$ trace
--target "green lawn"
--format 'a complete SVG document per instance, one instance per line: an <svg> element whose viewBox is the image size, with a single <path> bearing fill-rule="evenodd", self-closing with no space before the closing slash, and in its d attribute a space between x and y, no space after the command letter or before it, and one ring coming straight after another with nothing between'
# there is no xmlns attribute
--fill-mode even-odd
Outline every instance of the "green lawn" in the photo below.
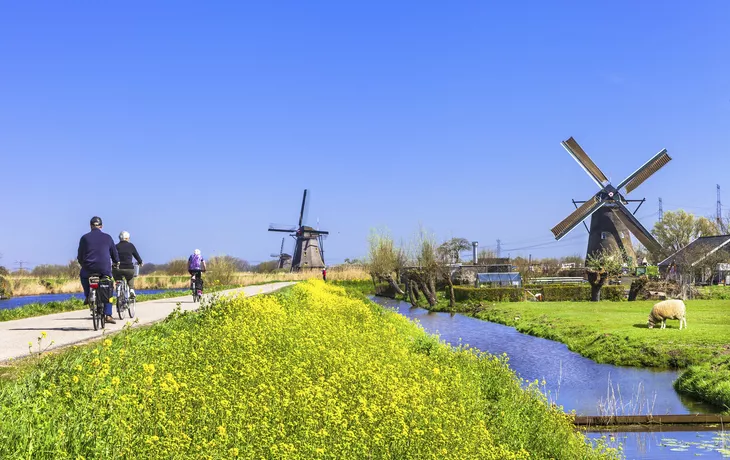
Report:
<svg viewBox="0 0 730 460"><path fill-rule="evenodd" d="M705 301L686 301L688 329L680 331L678 320L668 320L666 330L647 328L647 318L655 301L621 302L531 302L482 304L484 309L475 314L478 318L513 326L522 332L566 343L570 349L598 362L632 366L684 368L730 352L730 301L709 300Z"/></svg>

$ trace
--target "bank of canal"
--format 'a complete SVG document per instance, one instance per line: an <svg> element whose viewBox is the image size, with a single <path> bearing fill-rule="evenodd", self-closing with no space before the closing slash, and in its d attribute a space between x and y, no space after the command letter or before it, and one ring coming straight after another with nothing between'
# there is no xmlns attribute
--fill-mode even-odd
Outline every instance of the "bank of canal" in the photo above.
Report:
<svg viewBox="0 0 730 460"><path fill-rule="evenodd" d="M579 415L595 415L605 411L616 415L718 413L721 409L675 392L672 385L679 375L679 371L629 367L597 363L569 350L565 344L520 333L513 328L456 313L434 312L412 306L406 302L371 295L372 300L413 320L417 320L427 332L439 335L440 339L453 345L466 344L495 355L506 354L509 358L509 365L522 378L528 381L545 381L543 388L551 401L563 406L566 412L574 411ZM588 433L589 437L595 439L605 435L609 439L622 444L626 458L698 458L721 458L730 451L724 451L726 440L730 441L722 432L703 431L699 432L643 433Z"/></svg>

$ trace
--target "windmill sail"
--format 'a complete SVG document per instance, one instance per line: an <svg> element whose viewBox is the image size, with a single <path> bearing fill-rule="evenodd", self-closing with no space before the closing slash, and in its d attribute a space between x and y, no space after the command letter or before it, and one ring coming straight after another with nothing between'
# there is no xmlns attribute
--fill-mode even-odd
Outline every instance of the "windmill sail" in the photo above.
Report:
<svg viewBox="0 0 730 460"><path fill-rule="evenodd" d="M551 230L557 240L559 240L588 217L606 203L601 201L595 196L584 203Z"/></svg>
<svg viewBox="0 0 730 460"><path fill-rule="evenodd" d="M626 188L626 192L629 193L635 189L671 160L671 158L668 154L666 149L663 149L618 185L617 189L619 190L625 186Z"/></svg>
<svg viewBox="0 0 730 460"><path fill-rule="evenodd" d="M651 252L657 252L661 250L661 246L653 236L623 204L619 202L615 202L617 207L614 211L619 219L623 222L631 233Z"/></svg>
<svg viewBox="0 0 730 460"><path fill-rule="evenodd" d="M601 189L608 182L608 178L605 175L591 159L574 139L571 137L567 140L562 142L561 144L597 184Z"/></svg>

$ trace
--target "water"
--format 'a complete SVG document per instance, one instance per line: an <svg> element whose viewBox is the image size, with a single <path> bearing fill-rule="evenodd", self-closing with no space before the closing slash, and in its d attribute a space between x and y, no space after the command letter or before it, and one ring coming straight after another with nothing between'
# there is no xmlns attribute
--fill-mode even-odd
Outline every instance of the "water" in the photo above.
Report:
<svg viewBox="0 0 730 460"><path fill-rule="evenodd" d="M419 322L428 333L438 334L442 340L453 345L466 344L495 355L508 354L510 367L521 377L529 381L547 381L544 390L550 400L563 407L566 412L573 410L580 415L598 415L609 400L615 401L615 407L609 412L621 415L654 414L719 413L718 408L678 394L671 385L680 373L670 370L658 370L624 367L597 363L569 350L565 344L520 333L513 328L457 314L430 312L424 309L412 307L409 303L378 297L370 297L376 302ZM689 431L685 432L627 433L604 434L614 437L613 446L621 442L626 459L642 459L723 458L723 453L730 457L730 451L723 451L726 445L730 450L730 436L721 432L705 431ZM594 439L602 437L603 433L588 433L588 437ZM610 389L615 397L607 397Z"/></svg>
<svg viewBox="0 0 730 460"><path fill-rule="evenodd" d="M671 432L608 433L587 433L587 437L594 439L604 436L610 446L615 447L620 443L622 445L623 453L627 459L649 459L653 460L676 459L725 459L730 458L730 433L726 432L706 431L675 431Z"/></svg>
<svg viewBox="0 0 730 460"><path fill-rule="evenodd" d="M35 303L46 303L54 301L64 301L74 298L83 299L83 293L71 293L69 294L49 294L30 296L25 296L10 298L11 299L0 300L0 310L5 309L11 309L20 307L24 305ZM171 290L161 289L152 289L150 290L134 290L138 294L155 294L172 291ZM180 290L181 295L187 290L185 289Z"/></svg>

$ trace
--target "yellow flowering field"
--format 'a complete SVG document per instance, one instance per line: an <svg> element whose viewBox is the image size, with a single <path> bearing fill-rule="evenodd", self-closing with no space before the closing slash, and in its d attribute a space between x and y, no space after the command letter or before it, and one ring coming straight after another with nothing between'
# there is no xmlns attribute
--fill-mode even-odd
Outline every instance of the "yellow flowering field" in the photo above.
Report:
<svg viewBox="0 0 730 460"><path fill-rule="evenodd" d="M607 458L616 452L592 448L559 410L550 406L534 386L524 391L505 361L467 348L451 349L405 318L345 290L319 281L307 281L276 295L216 300L195 313L174 313L168 320L148 328L129 330L100 342L40 358L37 363L22 365L15 376L0 383L0 458L106 459L117 458L205 458L348 459L371 458L418 459Z"/></svg>

